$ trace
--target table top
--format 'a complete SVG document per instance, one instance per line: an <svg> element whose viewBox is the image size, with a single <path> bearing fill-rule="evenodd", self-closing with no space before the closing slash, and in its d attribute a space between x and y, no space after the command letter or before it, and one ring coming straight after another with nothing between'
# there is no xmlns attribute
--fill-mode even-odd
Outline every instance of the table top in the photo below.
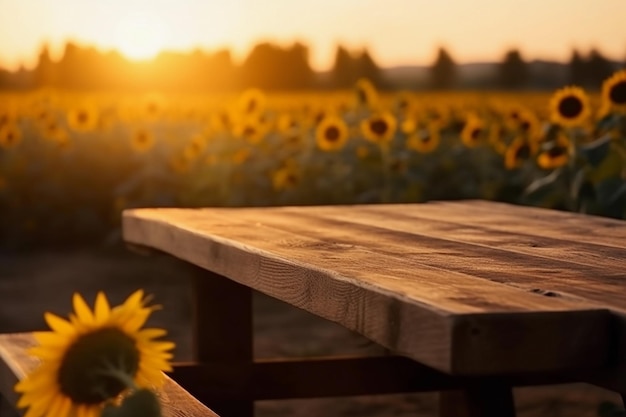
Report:
<svg viewBox="0 0 626 417"><path fill-rule="evenodd" d="M483 201L462 201L413 204L279 207L263 208L147 209L125 210L123 217L123 235L128 243L160 250L352 329L393 351L450 374L469 375L603 369L614 365L611 351L626 345L626 221Z"/></svg>

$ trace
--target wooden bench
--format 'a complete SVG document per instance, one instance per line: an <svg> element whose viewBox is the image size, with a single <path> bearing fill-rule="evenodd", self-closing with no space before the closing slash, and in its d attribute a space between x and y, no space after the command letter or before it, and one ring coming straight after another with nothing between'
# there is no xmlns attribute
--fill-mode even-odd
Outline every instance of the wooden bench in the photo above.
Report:
<svg viewBox="0 0 626 417"><path fill-rule="evenodd" d="M570 213L480 201L419 204L261 208L143 209L125 211L123 222L124 239L131 245L163 251L199 267L195 285L195 331L196 363L176 367L173 377L194 395L224 416L251 416L253 400L436 390L460 390L441 396L441 416L515 416L512 386L573 382L586 382L626 394L626 222ZM252 357L251 290L257 290L354 330L383 346L395 355L381 358L329 358L312 361L258 361Z"/></svg>
<svg viewBox="0 0 626 417"><path fill-rule="evenodd" d="M23 378L38 365L38 360L27 354L26 350L37 343L31 333L15 333L13 334L0 334L0 397L4 397L6 402L13 405L17 403L19 396L13 388L17 382ZM166 381L164 385L157 393L162 405L163 417L217 417L219 416L201 403L170 378L166 376Z"/></svg>

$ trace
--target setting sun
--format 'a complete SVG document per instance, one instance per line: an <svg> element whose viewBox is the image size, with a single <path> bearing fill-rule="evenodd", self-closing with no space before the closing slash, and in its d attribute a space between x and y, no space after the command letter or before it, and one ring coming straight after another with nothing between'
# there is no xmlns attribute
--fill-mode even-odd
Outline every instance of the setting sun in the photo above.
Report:
<svg viewBox="0 0 626 417"><path fill-rule="evenodd" d="M150 59L157 55L161 50L166 40L167 30L167 25L156 16L145 14L127 14L121 18L115 30L115 44L121 53L129 58L139 60Z"/></svg>

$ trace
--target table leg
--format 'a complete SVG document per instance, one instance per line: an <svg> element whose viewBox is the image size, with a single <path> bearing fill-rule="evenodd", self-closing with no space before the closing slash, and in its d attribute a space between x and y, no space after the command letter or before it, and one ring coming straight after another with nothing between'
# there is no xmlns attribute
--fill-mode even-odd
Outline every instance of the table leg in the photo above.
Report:
<svg viewBox="0 0 626 417"><path fill-rule="evenodd" d="M510 386L498 384L479 384L461 391L445 391L440 393L439 398L439 417L515 417L515 411L513 394Z"/></svg>
<svg viewBox="0 0 626 417"><path fill-rule="evenodd" d="M249 385L251 376L253 359L252 296L252 290L229 279L205 270L199 270L194 276L193 298L194 302L194 321L193 325L194 353L195 358L199 363L220 361L237 364L239 369L250 370L244 374L245 381L224 381L225 385L242 386L241 394L244 398L238 398L228 401L222 401L206 405L223 417L252 417L254 413L254 403L251 398L245 398L250 392ZM228 378L229 374L222 374L222 378ZM241 378L243 374L232 372Z"/></svg>

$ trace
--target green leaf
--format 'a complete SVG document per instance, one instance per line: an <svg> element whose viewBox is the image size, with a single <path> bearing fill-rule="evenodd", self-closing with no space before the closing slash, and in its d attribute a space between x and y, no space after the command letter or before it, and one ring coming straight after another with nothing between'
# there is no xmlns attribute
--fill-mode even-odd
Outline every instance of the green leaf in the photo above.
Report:
<svg viewBox="0 0 626 417"><path fill-rule="evenodd" d="M590 143L580 146L580 152L593 167L598 166L605 158L609 153L610 145L612 140L610 135L606 135Z"/></svg>
<svg viewBox="0 0 626 417"><path fill-rule="evenodd" d="M554 183L560 176L563 171L560 169L558 169L553 171L553 172L546 176L533 181L530 185L527 186L524 192L527 196L528 195L532 194Z"/></svg>
<svg viewBox="0 0 626 417"><path fill-rule="evenodd" d="M116 406L111 404L106 405L102 412L101 417L162 417L161 409L159 401L155 394L151 390L145 389L140 389L135 391L124 399L120 406Z"/></svg>

